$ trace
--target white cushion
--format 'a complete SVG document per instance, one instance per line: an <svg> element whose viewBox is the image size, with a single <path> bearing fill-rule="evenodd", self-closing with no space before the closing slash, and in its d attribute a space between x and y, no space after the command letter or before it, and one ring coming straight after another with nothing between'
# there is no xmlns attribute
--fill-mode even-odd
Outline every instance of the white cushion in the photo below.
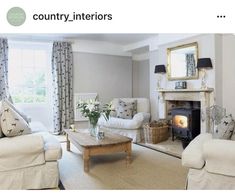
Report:
<svg viewBox="0 0 235 194"><path fill-rule="evenodd" d="M45 157L45 161L54 161L60 159L62 156L62 151L60 143L54 136L47 132L39 132L37 133L32 134L35 135L41 135L43 139L44 143Z"/></svg>
<svg viewBox="0 0 235 194"><path fill-rule="evenodd" d="M5 101L2 101L2 107L1 120L1 124L2 132L3 132L5 136L10 137L21 135L23 135L31 133L31 130L27 122Z"/></svg>
<svg viewBox="0 0 235 194"><path fill-rule="evenodd" d="M101 117L98 122L99 125L106 127L112 128L127 129L137 129L141 127L145 118L144 114L140 113L138 113L132 118L134 119L124 119L112 117L111 116L107 122L104 117Z"/></svg>
<svg viewBox="0 0 235 194"><path fill-rule="evenodd" d="M211 140L212 138L212 134L206 133L205 134L201 134L199 135L191 141L189 145L186 147L182 154L182 165L188 167L193 168L200 169L204 166L205 162L204 158L203 157L203 150L202 152L203 144L206 142Z"/></svg>
<svg viewBox="0 0 235 194"><path fill-rule="evenodd" d="M230 140L214 139L204 143L203 148L203 156L206 162L205 168L208 172L225 175L234 176L235 176L235 142Z"/></svg>
<svg viewBox="0 0 235 194"><path fill-rule="evenodd" d="M29 123L29 125L31 129L32 133L41 132L48 132L48 130L41 122L35 121L33 121Z"/></svg>
<svg viewBox="0 0 235 194"><path fill-rule="evenodd" d="M45 154L45 161L54 161L60 159L62 156L62 151L60 143L53 135L49 133L47 129L41 122L34 121L30 123L30 126L33 134L36 135L40 135L43 137Z"/></svg>

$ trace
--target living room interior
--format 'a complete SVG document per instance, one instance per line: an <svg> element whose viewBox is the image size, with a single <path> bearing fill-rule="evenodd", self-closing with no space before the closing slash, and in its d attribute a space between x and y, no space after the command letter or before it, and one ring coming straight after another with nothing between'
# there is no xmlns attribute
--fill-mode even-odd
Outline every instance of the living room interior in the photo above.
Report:
<svg viewBox="0 0 235 194"><path fill-rule="evenodd" d="M235 189L235 169L232 165L235 159L233 151L235 136L235 105L233 101L235 94L230 86L235 85L234 70L235 34L159 34L0 34L0 60L1 64L0 75L0 111L1 115L0 130L0 147L10 148L0 152L0 189L63 189L67 190L84 189L169 189L173 190L184 189Z"/></svg>

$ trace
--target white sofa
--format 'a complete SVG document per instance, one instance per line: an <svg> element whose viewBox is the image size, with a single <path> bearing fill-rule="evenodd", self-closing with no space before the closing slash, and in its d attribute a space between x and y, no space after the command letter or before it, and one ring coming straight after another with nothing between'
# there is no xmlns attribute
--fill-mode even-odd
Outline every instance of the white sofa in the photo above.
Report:
<svg viewBox="0 0 235 194"><path fill-rule="evenodd" d="M145 98L120 98L122 100L126 102L131 102L129 101L137 100L137 114L134 115L132 119L125 119L113 117L111 116L107 122L102 116L99 120L98 123L100 127L118 134L123 135L129 137L133 139L133 142L139 142L142 140L143 136L143 124L150 121L150 108L149 99ZM114 109L116 108L118 104L119 98L113 98L112 103Z"/></svg>
<svg viewBox="0 0 235 194"><path fill-rule="evenodd" d="M13 137L6 137L0 138L0 189L36 189L53 188L57 188L59 183L59 175L58 164L57 160L61 158L62 154L62 150L59 141L54 137L46 131L45 127L41 124L33 121L30 125L33 133L31 134Z"/></svg>
<svg viewBox="0 0 235 194"><path fill-rule="evenodd" d="M187 189L235 189L235 141L218 139L213 139L211 134L207 133L205 134L201 134L198 136L187 146L182 155L182 165L189 168L189 172L187 178Z"/></svg>

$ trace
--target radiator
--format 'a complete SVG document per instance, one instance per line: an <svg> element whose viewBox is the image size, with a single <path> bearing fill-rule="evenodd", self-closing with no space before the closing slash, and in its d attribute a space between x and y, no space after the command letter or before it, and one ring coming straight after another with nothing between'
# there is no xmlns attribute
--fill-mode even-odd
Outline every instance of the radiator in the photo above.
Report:
<svg viewBox="0 0 235 194"><path fill-rule="evenodd" d="M97 97L97 93L75 93L74 96L74 120L77 121L88 121L88 118L83 117L79 109L77 109L77 104L79 101L80 100L84 100L95 99Z"/></svg>

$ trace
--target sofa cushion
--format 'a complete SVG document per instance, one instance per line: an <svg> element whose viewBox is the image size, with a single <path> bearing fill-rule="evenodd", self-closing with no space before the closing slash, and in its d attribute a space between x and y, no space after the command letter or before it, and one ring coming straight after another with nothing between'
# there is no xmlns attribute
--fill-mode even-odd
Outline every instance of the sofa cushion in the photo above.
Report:
<svg viewBox="0 0 235 194"><path fill-rule="evenodd" d="M126 119L111 117L110 118L107 122L105 119L106 118L101 117L99 120L99 125L110 128L127 129L137 129L141 127L144 120L144 118L143 114L139 113L132 118L134 119Z"/></svg>
<svg viewBox="0 0 235 194"><path fill-rule="evenodd" d="M25 113L24 113L14 106L9 100L5 99L4 102L7 103L8 107L9 106L16 112L28 123L30 122L30 120Z"/></svg>
<svg viewBox="0 0 235 194"><path fill-rule="evenodd" d="M228 139L226 140L230 139L233 133L235 125L235 123L231 115L228 115L224 117L221 121L219 125L217 126L215 131L214 132L213 136L214 138L223 139Z"/></svg>
<svg viewBox="0 0 235 194"><path fill-rule="evenodd" d="M38 132L33 134L34 135L41 135L43 139L44 143L45 159L45 161L54 161L60 159L62 156L62 151L60 143L53 135L47 132Z"/></svg>
<svg viewBox="0 0 235 194"><path fill-rule="evenodd" d="M149 99L145 98L120 98L122 100L126 102L130 102L134 100L137 100L137 113L142 112L144 112L149 113L150 111L150 106ZM119 98L115 98L112 101L112 105L115 109L118 106Z"/></svg>
<svg viewBox="0 0 235 194"><path fill-rule="evenodd" d="M232 136L231 135L231 140L235 141L235 131L234 129Z"/></svg>
<svg viewBox="0 0 235 194"><path fill-rule="evenodd" d="M131 119L137 112L137 101L135 100L131 102L126 102L122 100L119 100L118 105L116 109L117 114L117 118L127 119Z"/></svg>
<svg viewBox="0 0 235 194"><path fill-rule="evenodd" d="M3 101L2 104L1 122L2 132L3 132L5 136L10 137L31 133L31 130L28 124L13 108L9 105L7 101Z"/></svg>
<svg viewBox="0 0 235 194"><path fill-rule="evenodd" d="M33 121L29 123L29 125L31 129L32 133L43 132L48 132L48 130L41 122L37 121Z"/></svg>

